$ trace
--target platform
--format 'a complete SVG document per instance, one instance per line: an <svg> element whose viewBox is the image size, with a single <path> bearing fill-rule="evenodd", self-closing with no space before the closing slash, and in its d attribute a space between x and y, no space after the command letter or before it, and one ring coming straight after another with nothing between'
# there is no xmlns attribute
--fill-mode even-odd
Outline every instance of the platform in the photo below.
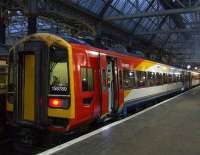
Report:
<svg viewBox="0 0 200 155"><path fill-rule="evenodd" d="M115 123L86 135L83 136L59 146L46 151L40 154L43 155L49 154L58 155L109 155L154 155L199 155L200 153L200 86L193 89L161 103L153 107L151 107L137 114L123 120Z"/></svg>

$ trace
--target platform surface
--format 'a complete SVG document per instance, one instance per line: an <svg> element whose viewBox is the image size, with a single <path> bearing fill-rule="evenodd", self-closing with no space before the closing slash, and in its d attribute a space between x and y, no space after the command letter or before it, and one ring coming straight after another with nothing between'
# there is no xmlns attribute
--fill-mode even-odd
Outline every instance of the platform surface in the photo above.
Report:
<svg viewBox="0 0 200 155"><path fill-rule="evenodd" d="M84 140L76 143L57 152L52 154L57 155L134 155L200 155L200 87L197 87L173 99L129 120L103 131Z"/></svg>

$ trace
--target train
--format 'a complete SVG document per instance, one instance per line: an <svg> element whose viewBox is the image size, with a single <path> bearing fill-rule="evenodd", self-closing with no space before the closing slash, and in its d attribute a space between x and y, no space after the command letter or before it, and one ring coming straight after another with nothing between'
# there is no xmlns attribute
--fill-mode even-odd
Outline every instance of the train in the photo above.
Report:
<svg viewBox="0 0 200 155"><path fill-rule="evenodd" d="M9 53L8 93L6 107L8 124L19 127L34 128L58 132L68 132L87 124L110 117L115 117L123 114L125 115L130 108L144 103L144 102L174 93L184 91L200 84L200 73L195 71L179 68L172 66L138 57L131 54L117 52L93 47L85 43L72 38L64 38L48 33L37 33L28 36L17 42L11 49Z"/></svg>

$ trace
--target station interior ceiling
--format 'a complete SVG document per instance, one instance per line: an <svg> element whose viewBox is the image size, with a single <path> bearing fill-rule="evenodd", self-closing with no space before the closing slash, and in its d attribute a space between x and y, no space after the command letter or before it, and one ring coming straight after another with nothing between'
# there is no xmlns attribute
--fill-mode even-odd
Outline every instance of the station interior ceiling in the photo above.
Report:
<svg viewBox="0 0 200 155"><path fill-rule="evenodd" d="M107 47L118 48L125 49L135 54L155 60L181 67L186 67L190 65L193 67L200 67L200 0L55 0L33 0L29 1L25 0L1 0L0 5L1 10L0 14L6 25L6 44L10 46L19 39L28 33L29 20L36 20L37 28L37 32L47 32L56 34L65 37L70 35L78 38L91 39L101 38L102 43Z"/></svg>

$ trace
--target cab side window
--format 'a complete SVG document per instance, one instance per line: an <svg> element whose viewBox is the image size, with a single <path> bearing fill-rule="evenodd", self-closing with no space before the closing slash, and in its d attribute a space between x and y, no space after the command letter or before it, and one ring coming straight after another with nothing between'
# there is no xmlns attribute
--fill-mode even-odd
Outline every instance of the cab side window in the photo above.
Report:
<svg viewBox="0 0 200 155"><path fill-rule="evenodd" d="M82 91L93 91L94 89L94 84L93 69L91 68L85 67L81 67L81 72L82 86Z"/></svg>

